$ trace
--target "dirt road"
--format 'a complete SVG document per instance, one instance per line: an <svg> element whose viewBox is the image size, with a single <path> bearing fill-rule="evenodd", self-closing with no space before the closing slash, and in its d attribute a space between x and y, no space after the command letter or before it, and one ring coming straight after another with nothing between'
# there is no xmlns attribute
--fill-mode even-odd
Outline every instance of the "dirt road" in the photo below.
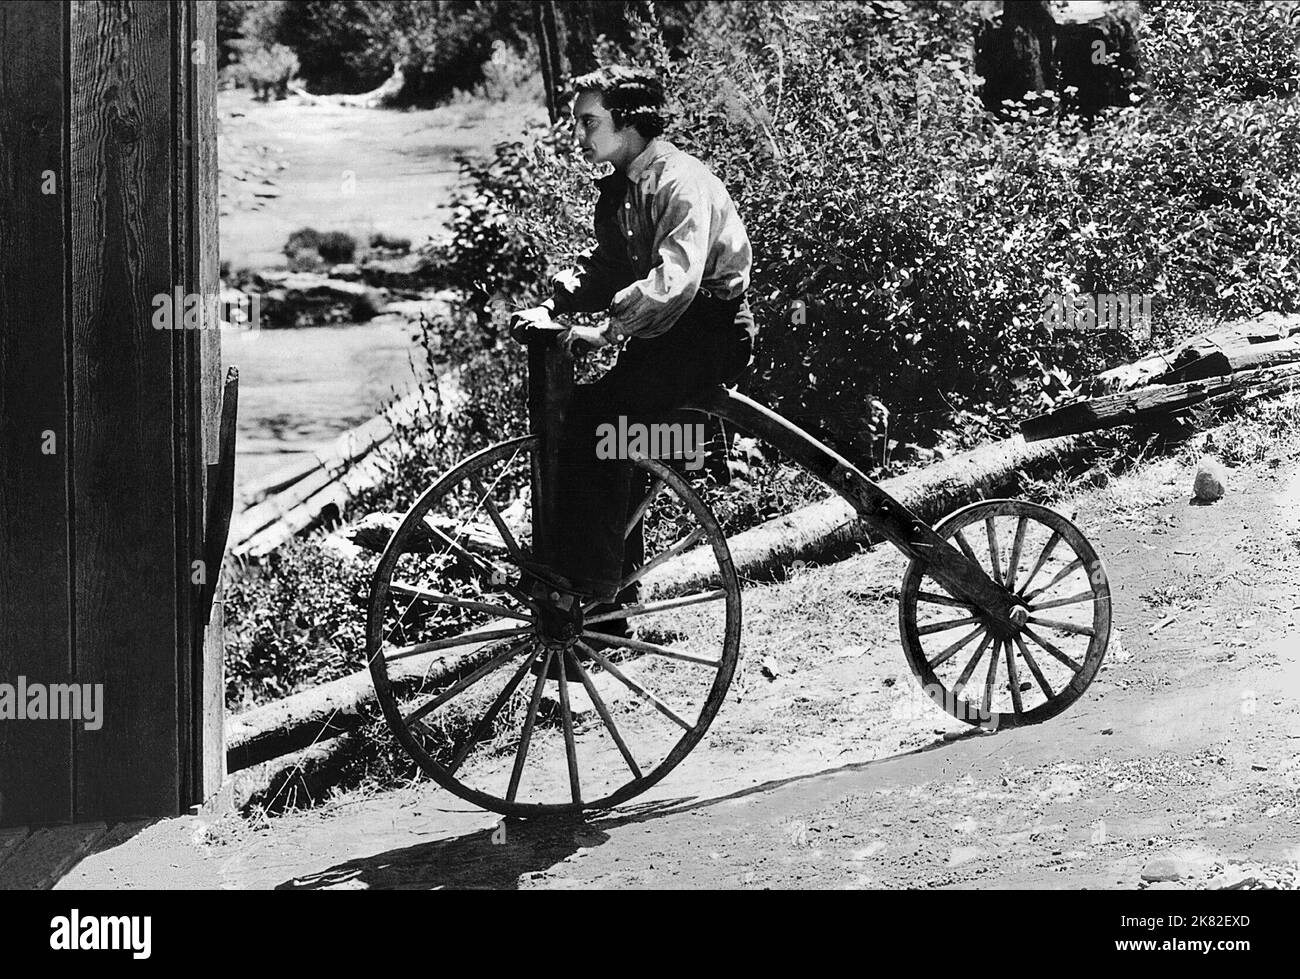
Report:
<svg viewBox="0 0 1300 979"><path fill-rule="evenodd" d="M1190 503L1193 469L1172 459L1156 460L1107 486L1057 504L1099 548L1110 573L1116 629L1105 666L1085 696L1065 713L1040 727L971 734L919 696L898 644L893 597L905 561L888 546L829 567L803 570L786 584L746 589L746 659L728 702L704 743L659 786L614 812L582 821L505 822L426 785L276 819L259 832L230 821L192 818L159 822L119 848L89 857L62 881L61 887L144 886L410 888L720 887L735 888L945 887L1179 888L1300 887L1300 439L1270 445L1261 460L1230 472L1228 495L1210 507ZM777 679L763 677L755 662L768 649L784 650ZM852 626L825 628L853 611Z"/></svg>

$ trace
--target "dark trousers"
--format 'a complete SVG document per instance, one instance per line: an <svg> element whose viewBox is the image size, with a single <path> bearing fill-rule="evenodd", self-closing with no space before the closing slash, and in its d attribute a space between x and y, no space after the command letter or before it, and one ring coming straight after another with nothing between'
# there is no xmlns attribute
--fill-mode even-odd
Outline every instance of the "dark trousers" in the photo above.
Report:
<svg viewBox="0 0 1300 979"><path fill-rule="evenodd" d="M598 459L599 428L607 424L618 430L621 415L625 425L665 423L687 402L712 387L732 380L748 367L753 354L754 320L743 297L725 302L700 294L668 332L652 339L631 339L610 371L594 383L576 386L566 414L561 438L557 495L557 571L576 583L602 591L639 567L645 558L641 521L625 536L629 519L651 486L649 474L623 459ZM633 589L619 600L634 601Z"/></svg>

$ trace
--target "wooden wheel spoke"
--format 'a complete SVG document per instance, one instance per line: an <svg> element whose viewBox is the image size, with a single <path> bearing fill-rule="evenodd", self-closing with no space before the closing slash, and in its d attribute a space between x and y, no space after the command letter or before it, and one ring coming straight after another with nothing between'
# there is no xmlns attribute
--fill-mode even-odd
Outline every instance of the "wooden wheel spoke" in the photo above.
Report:
<svg viewBox="0 0 1300 979"><path fill-rule="evenodd" d="M462 560L466 560L482 574L488 576L489 580L503 573L493 564L470 551L427 520L423 521L425 530L444 547L444 555L450 550L455 552ZM533 600L507 582L506 589L523 604L536 612L540 612ZM476 477L470 477L469 484L480 496L479 503L487 502L491 512L490 490L484 491L480 480ZM468 517L462 519L457 534L457 539L471 524L471 519L478 509L477 504ZM517 449L515 455L508 460L500 475L493 481L491 489L495 487L519 453ZM415 595L402 613L403 618L421 597ZM506 541L508 551L513 540L509 537ZM516 547L512 553L518 552ZM504 533L508 534L508 527Z"/></svg>
<svg viewBox="0 0 1300 979"><path fill-rule="evenodd" d="M507 790L507 801L513 802L516 797L528 750L550 663L555 650L548 646L546 655L537 676L516 754Z"/></svg>
<svg viewBox="0 0 1300 979"><path fill-rule="evenodd" d="M484 491L481 482L475 478L472 482L476 492L481 493L481 501L485 506L491 519L502 539L508 551L517 561L523 559L525 555L492 500L489 491Z"/></svg>
<svg viewBox="0 0 1300 979"><path fill-rule="evenodd" d="M653 501L666 485L665 480L657 478L647 494L638 505L631 515L625 528L624 539L630 536L633 530L640 521Z"/></svg>
<svg viewBox="0 0 1300 979"><path fill-rule="evenodd" d="M960 530L957 530L954 535L954 539L962 552L968 559L977 566L982 567L978 558Z"/></svg>
<svg viewBox="0 0 1300 979"><path fill-rule="evenodd" d="M611 714L587 672L575 656L573 664L589 697L632 773L638 780L644 776L618 730Z"/></svg>
<svg viewBox="0 0 1300 979"><path fill-rule="evenodd" d="M1094 592L1086 591L1064 598L1028 605L1030 611L1037 611L1069 605L1097 601L1098 599Z"/></svg>
<svg viewBox="0 0 1300 979"><path fill-rule="evenodd" d="M1042 550L1029 575L1021 586L1019 594L1023 594L1046 562L1062 536L1059 530L1054 530Z"/></svg>
<svg viewBox="0 0 1300 979"><path fill-rule="evenodd" d="M990 515L985 520L991 566L992 576L995 583L1001 585L1003 581L1000 565L1000 552L997 541L994 516Z"/></svg>
<svg viewBox="0 0 1300 979"><path fill-rule="evenodd" d="M707 531L703 528L697 528L667 550L657 555L621 581L617 589L621 591L638 581L656 567L677 556L705 537Z"/></svg>
<svg viewBox="0 0 1300 979"><path fill-rule="evenodd" d="M982 701L982 707L981 716L988 717L991 711L994 685L997 671L999 642L995 642L994 647L990 655L990 662L987 674L984 695Z"/></svg>
<svg viewBox="0 0 1300 979"><path fill-rule="evenodd" d="M463 599L429 590L402 581L393 581L389 587L390 592L407 596L436 605L449 605L487 613L504 618L511 618L531 623L535 621L534 617L504 606Z"/></svg>
<svg viewBox="0 0 1300 979"><path fill-rule="evenodd" d="M454 775L466 758L473 747L482 737L521 682L531 664L536 661L541 651L541 647L536 647L530 655L526 656L515 674L475 725L466 741L457 751L448 767L448 774Z"/></svg>
<svg viewBox="0 0 1300 979"><path fill-rule="evenodd" d="M975 607L968 602L961 601L947 596L929 592L918 591L917 596L918 601L970 610Z"/></svg>
<svg viewBox="0 0 1300 979"><path fill-rule="evenodd" d="M935 585L931 563L924 554L913 555L899 589L900 630L908 665L923 684L941 684L947 697L941 705L949 714L968 723L1000 714L1005 726L1036 725L1064 711L1080 697L1099 670L1111 629L1111 604L1103 577L1090 572L1101 565L1096 551L1070 517L1040 504L1004 499L977 501L935 524L935 532L974 566L961 568L973 578L980 571L987 577L981 588L997 585L998 603L1011 602L1007 620L996 626L989 621L985 602L967 601L963 574ZM935 657L927 647L947 647Z"/></svg>
<svg viewBox="0 0 1300 979"><path fill-rule="evenodd" d="M499 576L505 578L505 573L493 563L475 554L453 539L437 527L426 525L430 535L444 547L444 553L451 552L467 562L491 580ZM505 579L504 584L505 589L525 605L535 611L539 611L533 598Z"/></svg>
<svg viewBox="0 0 1300 979"><path fill-rule="evenodd" d="M1014 639L1022 656L1026 662L1040 687L1049 701L1055 697L1054 693L1044 674L1020 636L1016 635Z"/></svg>
<svg viewBox="0 0 1300 979"><path fill-rule="evenodd" d="M917 629L918 635L928 635L939 632L946 631L965 625L975 623L980 621L977 616L971 616L958 619L942 621L921 626Z"/></svg>
<svg viewBox="0 0 1300 979"><path fill-rule="evenodd" d="M707 602L725 600L727 593L722 588L712 591L658 602L638 604L595 615L585 619L586 624L591 624L658 613L669 609Z"/></svg>
<svg viewBox="0 0 1300 979"><path fill-rule="evenodd" d="M1012 643L1009 639L1002 642L1005 650L1006 664L1014 712L1018 715L1023 713L1023 707L1019 682L1018 672L1015 664Z"/></svg>
<svg viewBox="0 0 1300 979"><path fill-rule="evenodd" d="M1029 593L1022 596L1022 600L1032 600L1048 591L1059 582L1083 566L1083 560L1077 557L1064 567L1045 585Z"/></svg>
<svg viewBox="0 0 1300 979"><path fill-rule="evenodd" d="M1022 631L1030 639L1059 661L1072 669L1076 673L1082 671L1082 666L1047 640L1037 634L1026 626Z"/></svg>
<svg viewBox="0 0 1300 979"><path fill-rule="evenodd" d="M991 634L985 632L985 636L955 682L953 692L955 696L961 696L985 650L993 639Z"/></svg>
<svg viewBox="0 0 1300 979"><path fill-rule="evenodd" d="M577 644L607 672L669 719L688 732L693 730L693 726L682 719L657 697L645 688L626 676L615 666L597 651L579 640Z"/></svg>
<svg viewBox="0 0 1300 979"><path fill-rule="evenodd" d="M571 797L574 804L581 805L581 793L577 762L573 724L569 701L566 668L567 653L561 653L559 660L559 694L566 759L570 782Z"/></svg>
<svg viewBox="0 0 1300 979"><path fill-rule="evenodd" d="M515 637L535 632L532 627L521 627L519 628L499 629L473 633L463 633L453 637L421 643L411 646L401 648L385 658L388 663L419 654L471 644Z"/></svg>
<svg viewBox="0 0 1300 979"><path fill-rule="evenodd" d="M390 727L418 767L451 794L509 816L578 811L623 802L665 776L697 743L717 715L738 657L739 583L716 519L688 481L657 463L636 464L647 473L618 519L628 537L647 527L648 560L617 586L647 595L617 608L605 595L581 597L578 607L546 596L555 591L577 596L577 583L565 580L535 548L527 525L527 482L537 489L543 439L535 434L484 448L449 469L413 503L371 578L366 625L367 655L377 694ZM625 640L598 631L638 622L677 627L682 618L712 622L725 617L724 637L709 644L656 635ZM717 558L694 585L654 595L640 581L661 575L673 562ZM551 633L551 604L564 607L590 631L567 649L544 638ZM453 713L467 722L449 746L441 729ZM702 699L685 681L705 680ZM659 520L662 507L677 515L678 519ZM978 611L969 605L942 618Z"/></svg>
<svg viewBox="0 0 1300 979"><path fill-rule="evenodd" d="M1018 518L1017 528L1011 553L1009 558L1006 585L1007 589L1014 592L1016 577L1024 539L1028 524L1028 518L1022 513Z"/></svg>
<svg viewBox="0 0 1300 979"><path fill-rule="evenodd" d="M984 628L980 626L973 630L961 639L947 647L928 662L932 669L941 665L967 645L976 637L985 632Z"/></svg>
<svg viewBox="0 0 1300 979"><path fill-rule="evenodd" d="M689 654L639 639L618 637L591 631L583 630L582 637L588 640L596 640L642 652L682 661L708 666L716 669L721 666L721 661Z"/></svg>
<svg viewBox="0 0 1300 979"><path fill-rule="evenodd" d="M473 685L513 657L526 646L527 642L511 643L502 651L474 670L468 675L420 707L403 718L404 723L409 727Z"/></svg>
<svg viewBox="0 0 1300 979"><path fill-rule="evenodd" d="M1071 634L1089 636L1095 633L1091 626L1078 625L1044 618L1032 614L1028 617L1028 621L1039 625L1060 630Z"/></svg>

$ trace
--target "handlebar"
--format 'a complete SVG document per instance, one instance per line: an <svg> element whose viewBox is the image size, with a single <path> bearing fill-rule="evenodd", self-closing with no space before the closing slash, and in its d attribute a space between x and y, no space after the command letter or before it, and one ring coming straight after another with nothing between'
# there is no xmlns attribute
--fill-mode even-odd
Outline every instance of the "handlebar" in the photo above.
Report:
<svg viewBox="0 0 1300 979"><path fill-rule="evenodd" d="M548 341L552 342L561 335L567 332L567 328L553 322L548 317L545 325L538 325L521 322L510 327L510 336L518 342L526 345L535 340ZM572 346L574 353L585 353L595 349L589 344L577 340Z"/></svg>
<svg viewBox="0 0 1300 979"><path fill-rule="evenodd" d="M547 326L540 326L524 323L520 323L510 327L510 336L518 342L525 344L534 340L543 340L556 337L566 331L565 327L549 321Z"/></svg>

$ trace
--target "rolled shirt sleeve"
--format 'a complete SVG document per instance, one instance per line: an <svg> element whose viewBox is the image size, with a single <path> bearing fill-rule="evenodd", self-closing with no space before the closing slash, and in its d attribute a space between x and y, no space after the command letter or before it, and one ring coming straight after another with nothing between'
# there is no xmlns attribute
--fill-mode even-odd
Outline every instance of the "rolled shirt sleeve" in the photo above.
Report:
<svg viewBox="0 0 1300 979"><path fill-rule="evenodd" d="M647 276L626 286L614 296L610 308L611 317L617 330L624 335L646 338L661 335L670 329L690 305L699 291L711 242L710 225L713 207L705 187L697 181L672 180L660 184L657 195L663 203L663 210L655 224L654 252L659 259Z"/></svg>

